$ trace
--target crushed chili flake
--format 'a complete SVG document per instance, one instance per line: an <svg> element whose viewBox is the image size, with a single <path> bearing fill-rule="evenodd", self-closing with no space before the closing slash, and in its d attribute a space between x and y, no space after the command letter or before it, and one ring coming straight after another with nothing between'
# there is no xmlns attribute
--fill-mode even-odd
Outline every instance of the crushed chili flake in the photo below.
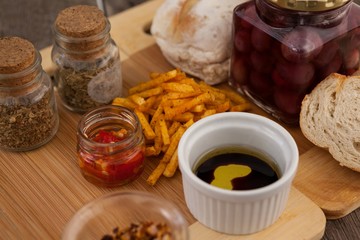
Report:
<svg viewBox="0 0 360 240"><path fill-rule="evenodd" d="M138 224L131 223L130 227L120 230L117 226L113 231L113 235L104 235L101 240L173 240L170 228L164 223L160 223L156 224L151 222L142 222Z"/></svg>
<svg viewBox="0 0 360 240"><path fill-rule="evenodd" d="M122 128L123 129L121 129L117 131L112 131L100 130L95 136L92 140L99 143L113 143L121 141L127 136L127 130Z"/></svg>

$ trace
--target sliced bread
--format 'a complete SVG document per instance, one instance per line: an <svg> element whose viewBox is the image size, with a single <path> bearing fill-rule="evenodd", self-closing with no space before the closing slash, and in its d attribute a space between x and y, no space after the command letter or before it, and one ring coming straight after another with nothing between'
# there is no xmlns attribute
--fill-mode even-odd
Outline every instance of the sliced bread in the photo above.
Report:
<svg viewBox="0 0 360 240"><path fill-rule="evenodd" d="M328 149L330 153L341 165L360 172L360 76L346 76L335 73L333 73L317 85L310 94L306 95L302 102L300 117L300 127L305 137L317 146Z"/></svg>

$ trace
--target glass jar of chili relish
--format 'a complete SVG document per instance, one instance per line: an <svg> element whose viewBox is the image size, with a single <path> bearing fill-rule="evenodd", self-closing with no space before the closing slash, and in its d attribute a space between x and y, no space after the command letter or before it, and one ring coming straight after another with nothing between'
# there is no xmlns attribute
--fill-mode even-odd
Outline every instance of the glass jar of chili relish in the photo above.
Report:
<svg viewBox="0 0 360 240"><path fill-rule="evenodd" d="M331 73L336 72L349 75L359 69L360 49L360 7L350 0L330 0L326 1L308 0L256 0L241 4L234 9L233 16L233 43L229 84L242 94L250 98L253 102L278 119L289 124L298 124L301 102L304 96L308 93L322 80Z"/></svg>
<svg viewBox="0 0 360 240"><path fill-rule="evenodd" d="M98 107L91 111L83 115L78 125L77 136L77 150L79 166L82 174L88 181L97 185L111 187L126 184L136 179L140 176L144 169L145 151L145 144L143 135L141 125L136 115L131 111L122 107L109 105L107 106Z"/></svg>

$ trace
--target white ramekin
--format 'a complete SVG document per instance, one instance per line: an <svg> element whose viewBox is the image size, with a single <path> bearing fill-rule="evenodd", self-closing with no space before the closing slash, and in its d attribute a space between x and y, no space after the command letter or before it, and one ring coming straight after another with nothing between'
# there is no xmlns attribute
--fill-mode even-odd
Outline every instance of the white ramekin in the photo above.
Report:
<svg viewBox="0 0 360 240"><path fill-rule="evenodd" d="M274 223L280 216L285 208L292 182L297 170L299 156L297 146L293 138L282 126L267 118L255 114L240 112L226 112L207 117L193 124L185 133L181 139L178 147L179 165L182 175L183 187L186 203L190 211L199 222L212 229L226 234L250 234L260 231ZM254 148L268 155L275 161L281 172L281 177L276 182L264 187L252 190L231 191L213 186L199 179L194 173L194 166L199 157L204 153L219 146L234 145L234 144Z"/></svg>

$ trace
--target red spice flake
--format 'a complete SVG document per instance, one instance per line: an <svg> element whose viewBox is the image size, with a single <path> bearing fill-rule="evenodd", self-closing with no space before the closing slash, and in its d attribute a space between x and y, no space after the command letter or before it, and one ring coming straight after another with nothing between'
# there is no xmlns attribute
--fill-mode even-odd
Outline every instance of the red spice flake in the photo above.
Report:
<svg viewBox="0 0 360 240"><path fill-rule="evenodd" d="M130 223L132 224L128 227L121 230L118 228L113 229L113 235L104 235L101 240L117 240L115 239L124 240L171 240L173 239L170 228L166 224L162 223L157 224L150 222L143 222L139 224Z"/></svg>

